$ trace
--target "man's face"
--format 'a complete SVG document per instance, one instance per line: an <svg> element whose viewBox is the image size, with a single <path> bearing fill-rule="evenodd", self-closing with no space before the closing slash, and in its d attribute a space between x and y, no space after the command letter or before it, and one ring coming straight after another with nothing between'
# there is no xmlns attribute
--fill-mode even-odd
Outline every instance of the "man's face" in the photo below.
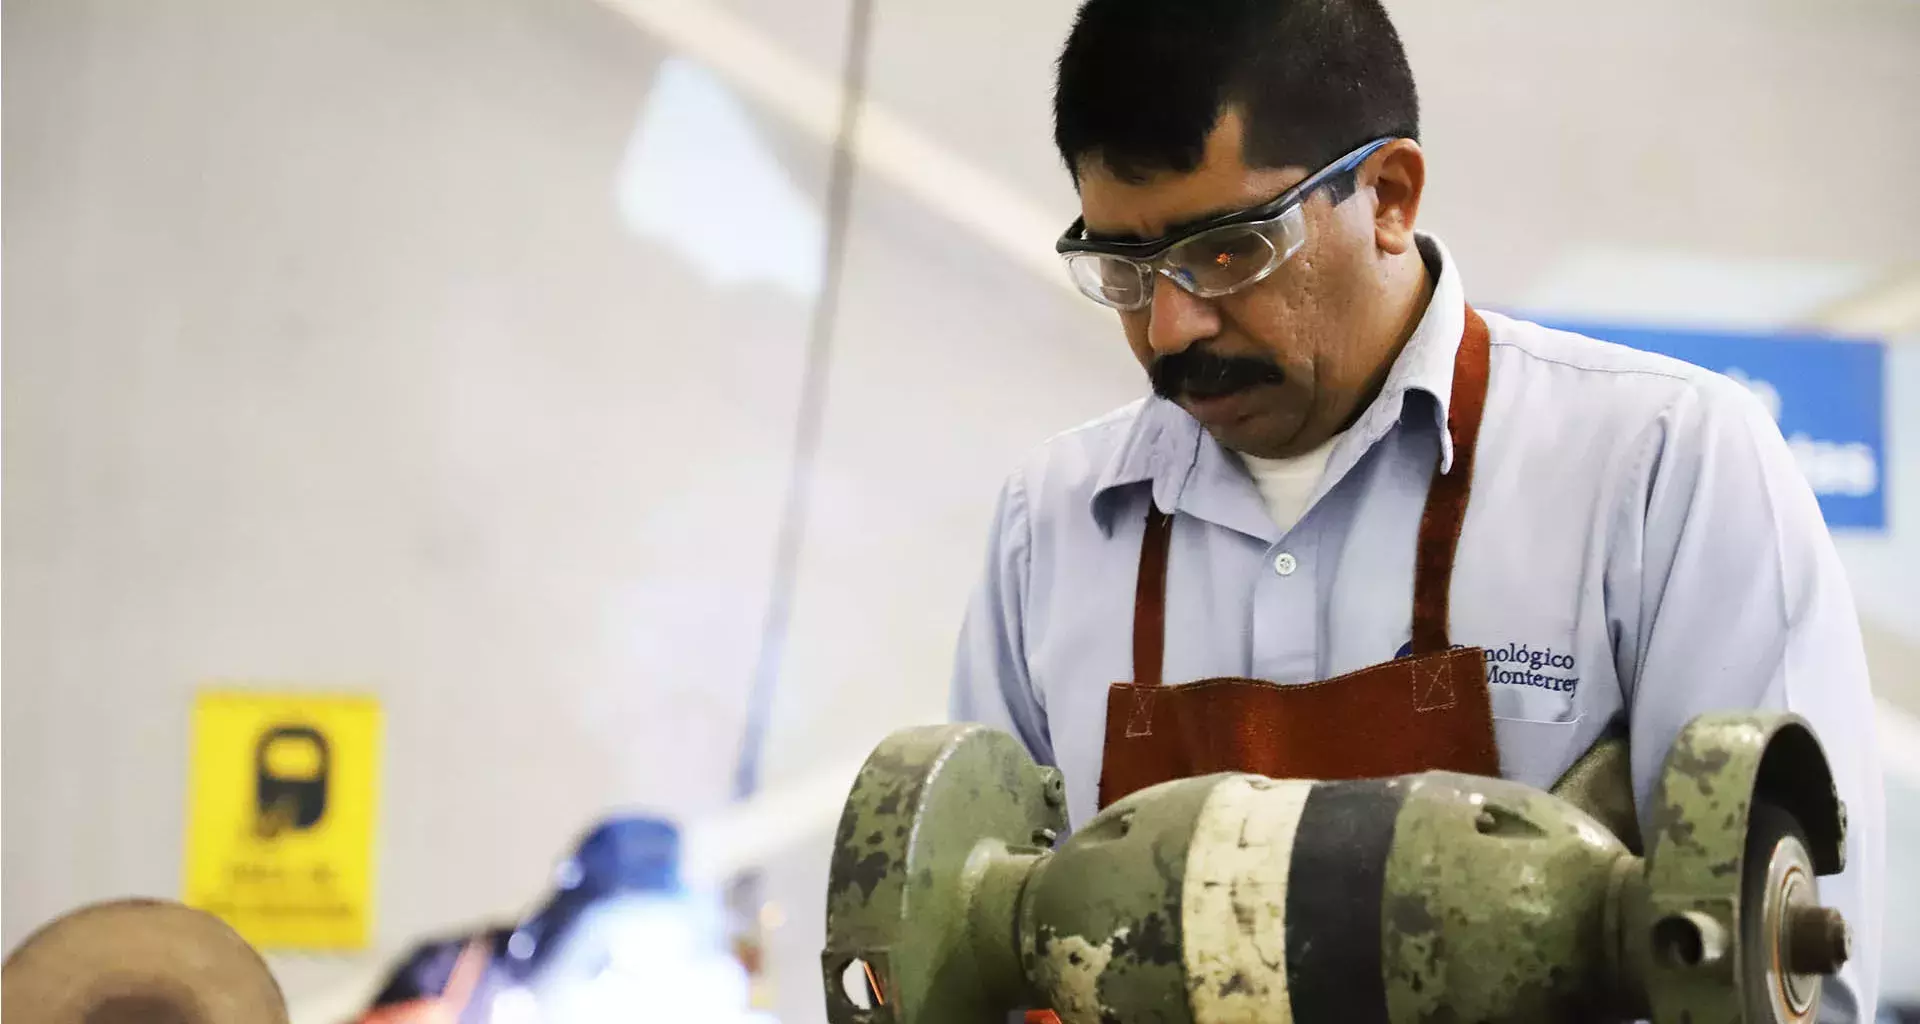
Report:
<svg viewBox="0 0 1920 1024"><path fill-rule="evenodd" d="M1192 414L1224 447L1255 456L1282 457L1310 451L1345 427L1378 377L1379 347L1355 336L1367 297L1381 287L1374 249L1373 203L1364 191L1335 207L1321 188L1303 204L1308 234L1304 246L1263 281L1217 300L1197 298L1160 274L1155 276L1152 302L1144 309L1120 314L1130 346L1161 392ZM1086 228L1095 237L1154 240L1181 226L1265 203L1306 178L1315 168L1248 168L1242 156L1240 115L1228 110L1209 136L1202 163L1189 173L1160 173L1141 183L1117 178L1096 160L1081 161L1079 185ZM1224 394L1181 371L1207 369L1208 357L1262 361L1280 372L1235 377L1254 382Z"/></svg>

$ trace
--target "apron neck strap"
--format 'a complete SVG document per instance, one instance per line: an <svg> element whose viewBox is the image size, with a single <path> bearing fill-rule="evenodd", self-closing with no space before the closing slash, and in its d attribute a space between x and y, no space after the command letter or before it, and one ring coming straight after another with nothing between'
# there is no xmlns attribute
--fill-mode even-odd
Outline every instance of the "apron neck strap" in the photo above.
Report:
<svg viewBox="0 0 1920 1024"><path fill-rule="evenodd" d="M1169 553L1172 516L1160 511L1150 495L1137 577L1133 634L1134 681L1137 686L1161 686L1165 624L1165 583Z"/></svg>
<svg viewBox="0 0 1920 1024"><path fill-rule="evenodd" d="M1411 654L1417 657L1447 650L1451 580L1457 546L1468 504L1478 436L1487 396L1489 372L1489 331L1478 312L1467 307L1463 335L1456 355L1446 424L1453 443L1453 460L1449 472L1441 473L1437 465L1430 484L1420 524L1416 552Z"/></svg>
<svg viewBox="0 0 1920 1024"><path fill-rule="evenodd" d="M1447 650L1450 588L1455 554L1469 498L1476 445L1487 393L1489 373L1489 331L1483 319L1469 305L1454 367L1447 424L1453 447L1451 471L1442 474L1436 464L1420 522L1415 561L1411 654L1418 656ZM1137 576L1133 636L1134 685L1158 687L1162 683L1165 625L1165 587L1172 523L1171 515L1161 512L1150 497Z"/></svg>

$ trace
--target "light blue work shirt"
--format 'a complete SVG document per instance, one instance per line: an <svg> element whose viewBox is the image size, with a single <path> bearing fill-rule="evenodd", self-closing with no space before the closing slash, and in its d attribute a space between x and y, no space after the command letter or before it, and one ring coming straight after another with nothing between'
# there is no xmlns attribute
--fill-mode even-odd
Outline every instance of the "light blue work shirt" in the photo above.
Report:
<svg viewBox="0 0 1920 1024"><path fill-rule="evenodd" d="M1636 799L1644 822L1661 765L1678 729L1702 711L1744 708L1790 709L1809 720L1822 741L1850 816L1846 872L1820 881L1823 901L1842 910L1854 928L1854 954L1822 1020L1870 1019L1877 977L1884 811L1863 645L1848 584L1812 493L1765 408L1734 380L1670 359L1485 312L1491 339L1490 381L1470 498L1452 580L1450 642L1485 649L1502 775L1546 789L1619 717L1628 724ZM1415 536L1432 472L1452 467L1453 449L1444 425L1466 294L1454 263L1437 240L1422 235L1421 250L1438 277L1431 303L1377 397L1336 444L1304 518L1283 534L1243 465L1175 404L1150 397L1045 442L1004 484L990 538L987 566L963 625L952 692L953 718L995 725L1018 736L1038 760L1063 769L1072 821L1085 823L1096 810L1109 684L1130 680L1135 581L1148 500L1174 515L1167 580L1164 677L1170 684L1228 675L1288 684L1321 680L1395 658L1410 642Z"/></svg>

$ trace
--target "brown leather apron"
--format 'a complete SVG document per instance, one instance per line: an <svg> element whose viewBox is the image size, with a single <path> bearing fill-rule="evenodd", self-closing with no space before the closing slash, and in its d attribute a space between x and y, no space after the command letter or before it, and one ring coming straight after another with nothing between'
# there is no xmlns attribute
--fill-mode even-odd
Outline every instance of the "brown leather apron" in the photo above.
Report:
<svg viewBox="0 0 1920 1024"><path fill-rule="evenodd" d="M1231 676L1166 687L1161 681L1165 620L1165 583L1172 519L1150 503L1136 588L1133 644L1135 681L1110 687L1099 802L1101 807L1141 789L1170 780L1228 771L1277 777L1331 780L1380 777L1438 769L1497 777L1498 767L1482 649L1448 647L1448 608L1452 566L1469 496L1477 435L1485 403L1489 373L1488 329L1470 307L1455 362L1447 424L1454 448L1452 471L1433 475L1419 528L1414 579L1411 650L1407 656L1320 682L1290 686Z"/></svg>

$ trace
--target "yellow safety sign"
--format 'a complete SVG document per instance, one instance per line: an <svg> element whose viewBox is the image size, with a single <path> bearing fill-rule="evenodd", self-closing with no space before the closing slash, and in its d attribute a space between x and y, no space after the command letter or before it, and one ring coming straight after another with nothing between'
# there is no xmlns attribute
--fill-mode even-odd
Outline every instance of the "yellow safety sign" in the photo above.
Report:
<svg viewBox="0 0 1920 1024"><path fill-rule="evenodd" d="M374 848L378 810L383 720L378 702L370 697L288 693L204 692L194 708L190 795L184 867L184 902L221 917L252 944L263 949L350 950L368 947L373 925Z"/></svg>

